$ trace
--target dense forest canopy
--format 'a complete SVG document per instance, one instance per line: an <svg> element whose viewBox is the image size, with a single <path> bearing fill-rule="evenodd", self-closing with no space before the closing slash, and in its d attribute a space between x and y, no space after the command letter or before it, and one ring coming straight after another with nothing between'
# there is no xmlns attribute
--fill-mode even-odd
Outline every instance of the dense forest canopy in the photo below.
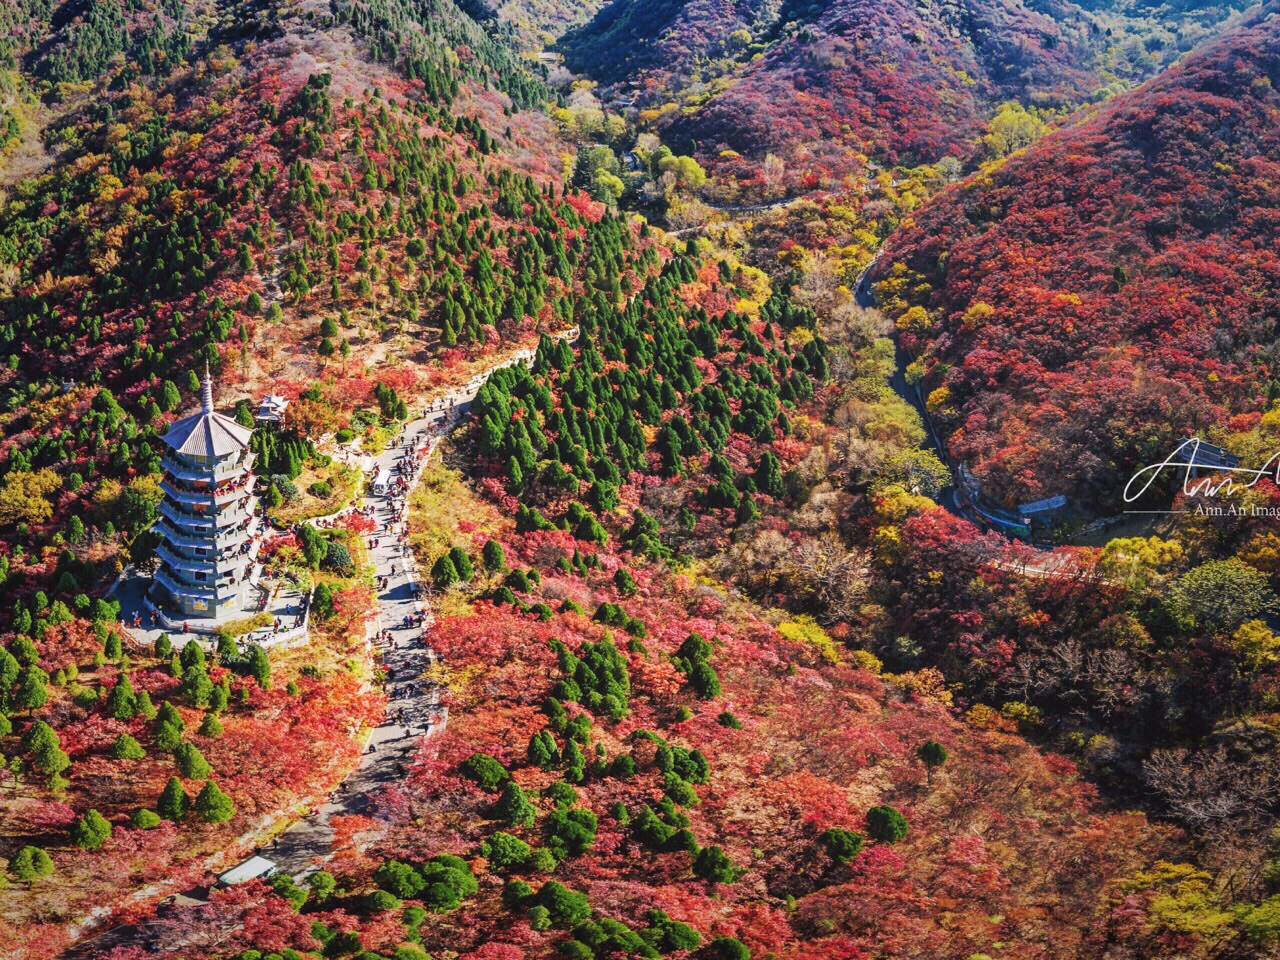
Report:
<svg viewBox="0 0 1280 960"><path fill-rule="evenodd" d="M1102 100L1149 77L1237 12L1228 6L1183 9L1105 4L1091 9L1067 2L1024 5L999 2L907 4L840 0L830 3L704 2L619 0L561 40L568 67L635 98L675 143L742 175L741 153L754 169L771 153L790 163L810 163L825 187L871 162L910 165L935 162L946 155L965 157L997 104L1015 100L1050 117L1083 103Z"/></svg>
<svg viewBox="0 0 1280 960"><path fill-rule="evenodd" d="M1280 19L1229 3L779 0L0 0L0 789L0 940L17 960L95 953L110 960L541 960L897 960L1244 960L1280 956L1280 542L1275 481L1192 493L1156 483L1143 505L1161 511L1106 528L1128 473L1193 432L1256 464L1280 442L1276 258ZM206 495L169 452L173 423L210 402L252 456L219 495L252 499L244 546L214 547L213 570L250 550L263 596L210 634L147 621L131 597L173 570L173 504ZM218 887L215 876L255 852L283 867L278 875ZM1026 522L1018 505L1056 494L1069 505Z"/></svg>

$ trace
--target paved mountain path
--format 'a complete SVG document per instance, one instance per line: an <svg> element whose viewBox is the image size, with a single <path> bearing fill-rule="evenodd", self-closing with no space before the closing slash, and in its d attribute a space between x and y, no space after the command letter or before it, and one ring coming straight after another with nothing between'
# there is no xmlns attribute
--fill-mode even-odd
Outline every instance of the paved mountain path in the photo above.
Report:
<svg viewBox="0 0 1280 960"><path fill-rule="evenodd" d="M332 855L332 817L367 813L371 794L400 776L400 768L407 767L422 736L442 728L447 721L447 708L440 705L440 690L421 679L435 656L426 639L434 620L430 607L416 596L417 575L411 549L397 540L406 530L405 518L393 519L406 503L408 497L369 494L365 497L377 529L369 535L369 555L379 582L387 577L387 588L378 592L376 613L368 631L387 674L385 685L389 694L413 684L414 695L390 699L383 723L373 730L360 764L345 779L329 800L311 815L296 822L261 853L286 872L298 877L313 870L313 861ZM396 466L404 464L412 471L406 477L412 489L447 425L465 410L476 391L472 388L468 393L452 395L455 410L437 410L407 425L394 444L372 460L379 477L393 477ZM426 618L422 626L404 626L405 619L420 613ZM416 440L419 445L417 455L407 451Z"/></svg>
<svg viewBox="0 0 1280 960"><path fill-rule="evenodd" d="M384 685L390 695L411 685L414 693L389 700L384 721L373 730L360 763L316 811L297 821L259 853L278 864L279 871L300 877L317 869L334 853L332 817L369 813L371 799L378 789L400 778L422 739L445 727L448 708L440 704L441 690L423 679L423 673L437 657L427 641L434 619L429 605L417 595L418 576L411 548L398 542L399 534L407 532L407 520L392 520L407 505L407 498L440 439L464 416L480 387L495 369L532 357L532 351L522 351L439 400L424 416L405 425L393 444L379 455L361 460L367 478L395 478L397 466L404 465L409 486L404 496L366 494L365 501L378 528L367 537L378 546L370 546L369 555L379 582L387 577L387 588L379 591L369 635L388 674ZM426 620L421 626L405 626L405 619L421 612ZM408 453L416 442L418 454Z"/></svg>

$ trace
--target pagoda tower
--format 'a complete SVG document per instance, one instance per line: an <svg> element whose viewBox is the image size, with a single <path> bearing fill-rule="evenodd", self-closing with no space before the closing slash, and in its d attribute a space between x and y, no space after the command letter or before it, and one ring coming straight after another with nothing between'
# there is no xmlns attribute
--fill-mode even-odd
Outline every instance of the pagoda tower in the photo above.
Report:
<svg viewBox="0 0 1280 960"><path fill-rule="evenodd" d="M202 385L201 411L171 424L162 438L169 449L162 458L164 499L159 506L160 517L154 528L161 538L155 552L160 561L149 596L165 620L193 618L222 621L246 612L250 584L254 580L261 522L255 515L253 460L250 444L253 431L214 411L212 382L207 365Z"/></svg>

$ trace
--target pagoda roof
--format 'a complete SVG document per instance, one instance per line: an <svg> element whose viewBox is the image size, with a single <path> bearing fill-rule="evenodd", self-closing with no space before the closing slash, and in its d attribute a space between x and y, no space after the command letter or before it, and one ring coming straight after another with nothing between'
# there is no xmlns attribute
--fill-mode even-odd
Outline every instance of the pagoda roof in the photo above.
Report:
<svg viewBox="0 0 1280 960"><path fill-rule="evenodd" d="M245 449L249 445L253 430L241 425L231 418L216 413L213 408L213 385L207 366L202 386L202 407L200 412L172 423L161 439L178 454L202 457L216 458Z"/></svg>

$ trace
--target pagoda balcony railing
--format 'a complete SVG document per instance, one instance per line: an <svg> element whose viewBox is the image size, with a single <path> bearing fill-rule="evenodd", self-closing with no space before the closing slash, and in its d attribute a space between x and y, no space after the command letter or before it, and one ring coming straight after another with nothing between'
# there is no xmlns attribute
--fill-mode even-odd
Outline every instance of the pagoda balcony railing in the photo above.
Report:
<svg viewBox="0 0 1280 960"><path fill-rule="evenodd" d="M221 550L237 545L254 537L259 533L262 525L260 518L252 516L245 524L227 528L222 528L214 535L211 527L206 527L207 534L197 534L179 527L167 519L161 519L154 528L165 540L178 547L193 549L204 548L215 548Z"/></svg>
<svg viewBox="0 0 1280 960"><path fill-rule="evenodd" d="M203 481L219 482L237 477L251 468L256 456L251 452L247 452L235 462L204 465L184 463L171 454L162 455L161 466L166 473L180 481L194 482Z"/></svg>
<svg viewBox="0 0 1280 960"><path fill-rule="evenodd" d="M197 490L184 488L166 477L161 483L162 490L179 503L197 505L212 505L220 507L253 494L253 474L247 473L244 479L234 485L217 489Z"/></svg>
<svg viewBox="0 0 1280 960"><path fill-rule="evenodd" d="M202 581L187 582L178 570L171 570L162 565L156 570L155 579L172 592L211 599L220 598L224 599L231 595L244 583L248 581L248 576L233 577L229 574L220 576L214 581L200 582Z"/></svg>
<svg viewBox="0 0 1280 960"><path fill-rule="evenodd" d="M165 543L156 545L156 554L174 570L180 574L184 572L212 574L218 577L229 576L242 569L255 561L257 551L255 543L249 550L242 552L238 549L223 552L217 556L199 557L188 557Z"/></svg>
<svg viewBox="0 0 1280 960"><path fill-rule="evenodd" d="M155 580L175 597L185 596L201 599L212 604L216 599L216 591L209 585L193 586L182 582L172 577L164 568L160 566L156 571L154 575Z"/></svg>
<svg viewBox="0 0 1280 960"><path fill-rule="evenodd" d="M184 477L165 474L162 479L175 488L184 492L199 494L225 494L252 485L254 477L250 469L246 468L235 472L229 476L214 480L208 476L192 477Z"/></svg>
<svg viewBox="0 0 1280 960"><path fill-rule="evenodd" d="M218 534L252 518L252 512L247 506L229 510L225 509L216 511L212 509L201 512L181 510L176 504L167 500L162 500L159 505L158 512L173 523L180 531L187 531L187 536L213 536L216 527Z"/></svg>

